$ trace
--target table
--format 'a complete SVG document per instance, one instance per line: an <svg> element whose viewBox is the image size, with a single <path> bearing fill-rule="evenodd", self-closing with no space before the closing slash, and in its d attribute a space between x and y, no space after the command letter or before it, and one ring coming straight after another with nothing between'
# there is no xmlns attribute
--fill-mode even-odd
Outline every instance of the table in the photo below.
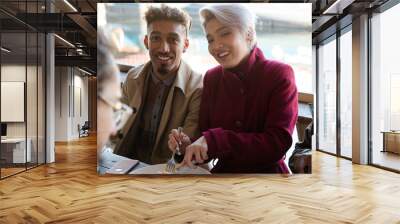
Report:
<svg viewBox="0 0 400 224"><path fill-rule="evenodd" d="M103 174L105 174L107 170L111 169L112 166L119 161L124 160L130 160L130 158L127 158L113 153L112 149L110 148L104 148L99 156L98 167L98 173L102 175ZM148 166L150 166L148 164L141 162L138 163L133 169L132 171Z"/></svg>
<svg viewBox="0 0 400 224"><path fill-rule="evenodd" d="M106 174L107 170L109 170L118 162L122 160L132 160L129 158L127 158L113 153L112 149L110 148L104 148L100 154L98 162L98 173L102 175ZM144 167L150 166L150 165L139 161L137 165L136 164L132 170L130 170L128 174L133 175L137 175L132 173L134 172L134 171ZM210 163L204 165L200 165L202 168L210 170L212 169L211 161Z"/></svg>
<svg viewBox="0 0 400 224"><path fill-rule="evenodd" d="M4 138L6 139L1 139L1 159L5 160L5 163L14 164L20 164L24 163L32 161L31 160L31 148L32 142L30 138L24 139L26 138ZM25 141L27 143L26 152L25 149Z"/></svg>
<svg viewBox="0 0 400 224"><path fill-rule="evenodd" d="M400 154L400 131L383 131L380 133L383 133L383 148L382 152L390 152Z"/></svg>

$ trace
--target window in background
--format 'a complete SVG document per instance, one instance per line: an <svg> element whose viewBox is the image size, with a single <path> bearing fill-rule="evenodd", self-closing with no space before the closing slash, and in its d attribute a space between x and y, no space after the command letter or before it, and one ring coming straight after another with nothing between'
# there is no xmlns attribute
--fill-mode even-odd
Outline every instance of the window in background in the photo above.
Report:
<svg viewBox="0 0 400 224"><path fill-rule="evenodd" d="M400 19L400 4L397 5L380 14L376 14L371 18L372 28L372 75L371 79L372 93L371 105L372 135L372 163L378 165L397 170L400 170L400 132L394 132L400 130L400 102L399 98L400 94L400 66L398 58L398 54L400 51L400 43L399 45L400 34L396 28ZM395 151L399 148L399 152Z"/></svg>
<svg viewBox="0 0 400 224"><path fill-rule="evenodd" d="M342 156L350 158L352 157L352 37L351 26L349 31L341 35L340 40L340 104L340 120L341 134L340 139L341 144L340 148Z"/></svg>
<svg viewBox="0 0 400 224"><path fill-rule="evenodd" d="M319 46L318 51L318 95L319 101L317 106L318 112L318 149L327 152L336 154L336 92L336 40L333 36L330 41Z"/></svg>

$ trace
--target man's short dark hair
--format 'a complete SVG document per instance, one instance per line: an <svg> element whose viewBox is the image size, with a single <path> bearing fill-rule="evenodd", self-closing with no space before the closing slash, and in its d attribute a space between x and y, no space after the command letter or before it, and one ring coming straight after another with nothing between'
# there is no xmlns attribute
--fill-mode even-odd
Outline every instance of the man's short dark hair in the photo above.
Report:
<svg viewBox="0 0 400 224"><path fill-rule="evenodd" d="M191 17L184 11L178 8L170 7L162 3L161 7L157 7L151 6L149 8L145 14L145 19L147 23L147 27L148 26L153 22L166 20L176 22L182 25L186 28L186 33L187 35L189 31L191 26Z"/></svg>

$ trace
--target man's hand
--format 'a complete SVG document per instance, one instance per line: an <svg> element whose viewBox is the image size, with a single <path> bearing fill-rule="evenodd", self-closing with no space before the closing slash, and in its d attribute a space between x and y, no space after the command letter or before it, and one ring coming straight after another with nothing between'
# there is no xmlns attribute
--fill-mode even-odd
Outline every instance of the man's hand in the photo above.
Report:
<svg viewBox="0 0 400 224"><path fill-rule="evenodd" d="M202 136L192 144L186 147L185 156L184 155L183 165L186 165L192 168L195 168L195 165L192 163L195 162L198 164L200 164L204 163L204 161L208 159L208 155L207 154L208 148L207 144L206 139Z"/></svg>
<svg viewBox="0 0 400 224"><path fill-rule="evenodd" d="M185 148L191 144L191 142L190 138L182 131L180 134L177 129L172 129L170 134L169 135L169 139L168 143L169 149L173 152L175 152L176 149L178 144L179 144L180 153L183 154L185 153Z"/></svg>

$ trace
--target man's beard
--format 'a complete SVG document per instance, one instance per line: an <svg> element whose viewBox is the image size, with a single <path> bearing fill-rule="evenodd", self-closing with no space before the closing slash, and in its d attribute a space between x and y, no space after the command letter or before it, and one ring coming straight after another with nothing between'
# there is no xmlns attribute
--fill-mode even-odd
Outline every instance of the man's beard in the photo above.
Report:
<svg viewBox="0 0 400 224"><path fill-rule="evenodd" d="M169 70L168 71L167 65L161 65L157 70L159 74L164 75L168 74Z"/></svg>

